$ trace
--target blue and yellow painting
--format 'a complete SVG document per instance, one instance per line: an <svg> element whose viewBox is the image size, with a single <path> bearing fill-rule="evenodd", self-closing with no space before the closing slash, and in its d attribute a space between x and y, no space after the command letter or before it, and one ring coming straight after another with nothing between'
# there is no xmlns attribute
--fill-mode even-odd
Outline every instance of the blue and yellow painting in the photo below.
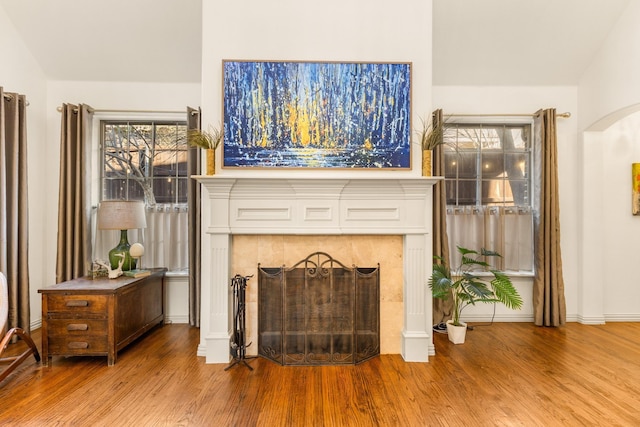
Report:
<svg viewBox="0 0 640 427"><path fill-rule="evenodd" d="M223 61L224 121L223 167L325 168L364 169L410 169L411 108L411 69L409 63L347 63L327 62Z"/></svg>

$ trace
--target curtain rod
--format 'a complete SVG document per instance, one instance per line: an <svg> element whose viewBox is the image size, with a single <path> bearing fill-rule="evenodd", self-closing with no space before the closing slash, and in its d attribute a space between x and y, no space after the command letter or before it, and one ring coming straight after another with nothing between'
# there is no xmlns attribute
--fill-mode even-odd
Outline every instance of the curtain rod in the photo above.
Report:
<svg viewBox="0 0 640 427"><path fill-rule="evenodd" d="M13 100L13 96L9 94L4 93L6 94L3 95L5 100L9 101ZM25 103L26 106L29 106L29 102L27 100Z"/></svg>
<svg viewBox="0 0 640 427"><path fill-rule="evenodd" d="M171 114L186 113L186 110L139 110L117 109L94 109L89 106L89 111L92 113L169 113ZM59 112L62 112L62 106L59 106L55 109ZM73 112L77 113L77 108L74 108Z"/></svg>
<svg viewBox="0 0 640 427"><path fill-rule="evenodd" d="M459 117L532 117L536 114L459 114L453 113L455 114L445 114L446 116ZM563 113L557 113L555 117L562 118L571 118L571 112L565 112Z"/></svg>

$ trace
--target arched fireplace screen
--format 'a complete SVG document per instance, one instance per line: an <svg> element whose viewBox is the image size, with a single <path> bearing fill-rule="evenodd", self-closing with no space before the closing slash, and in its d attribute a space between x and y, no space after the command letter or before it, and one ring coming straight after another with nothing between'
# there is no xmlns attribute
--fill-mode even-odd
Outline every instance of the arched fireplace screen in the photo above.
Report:
<svg viewBox="0 0 640 427"><path fill-rule="evenodd" d="M324 365L357 364L379 355L380 349L379 308L379 265L374 268L347 267L324 252L315 252L289 269L283 267L270 268L258 266L258 354L282 365Z"/></svg>

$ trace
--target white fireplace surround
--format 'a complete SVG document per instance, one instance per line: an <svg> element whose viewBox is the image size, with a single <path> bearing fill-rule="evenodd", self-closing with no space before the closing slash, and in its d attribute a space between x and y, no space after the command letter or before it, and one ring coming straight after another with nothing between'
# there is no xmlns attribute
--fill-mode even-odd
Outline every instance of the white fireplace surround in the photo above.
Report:
<svg viewBox="0 0 640 427"><path fill-rule="evenodd" d="M401 335L401 352L405 361L426 362L429 355L435 354L432 333L432 298L427 283L432 264L432 187L440 178L412 177L400 178L392 172L374 175L366 174L336 173L311 175L271 171L264 171L260 176L238 172L192 177L203 185L202 222L203 228L201 262L201 317L200 340L197 355L206 357L206 363L228 363L230 359L231 303L230 290L231 236L239 234L294 235L403 235L403 279L404 323Z"/></svg>

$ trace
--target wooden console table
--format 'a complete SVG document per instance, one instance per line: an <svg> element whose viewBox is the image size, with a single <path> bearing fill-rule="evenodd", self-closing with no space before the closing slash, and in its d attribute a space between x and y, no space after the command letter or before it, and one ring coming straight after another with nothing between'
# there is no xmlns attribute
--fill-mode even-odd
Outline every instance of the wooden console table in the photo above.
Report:
<svg viewBox="0 0 640 427"><path fill-rule="evenodd" d="M151 269L151 275L140 278L133 278L122 276L116 279L83 277L46 287L38 291L42 296L42 362L47 366L51 366L52 356L107 356L108 366L114 365L119 351L156 325L164 323L164 278L166 269Z"/></svg>

